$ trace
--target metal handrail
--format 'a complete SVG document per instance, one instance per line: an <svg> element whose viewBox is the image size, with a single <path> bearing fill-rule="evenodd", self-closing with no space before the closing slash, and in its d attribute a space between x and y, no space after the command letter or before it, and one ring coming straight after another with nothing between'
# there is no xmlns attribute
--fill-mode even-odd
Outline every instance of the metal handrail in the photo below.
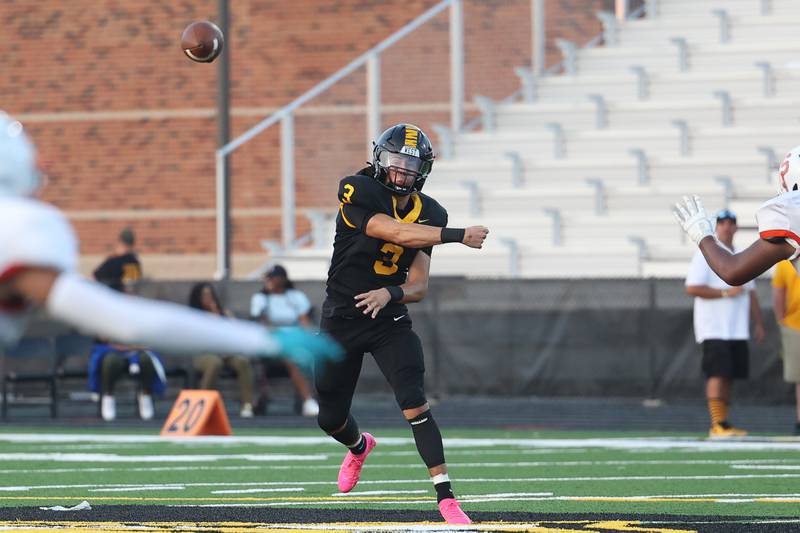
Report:
<svg viewBox="0 0 800 533"><path fill-rule="evenodd" d="M228 189L227 157L235 150L275 124L281 123L281 171L282 181L281 200L284 207L282 229L284 245L291 246L296 240L294 221L295 187L294 148L294 111L326 91L351 73L366 65L368 85L368 112L367 121L372 138L379 134L380 92L380 54L450 7L451 89L451 121L460 128L463 122L463 0L442 0L434 6L318 84L290 103L284 106L217 150L215 154L217 200L217 266L216 279L227 279L229 275L228 259L230 252L229 240Z"/></svg>
<svg viewBox="0 0 800 533"><path fill-rule="evenodd" d="M442 12L457 0L443 0L438 4L431 8L383 41L352 61L347 65L312 88L289 104L283 107L219 149L218 154L226 156L251 139L278 122L285 116L321 94L341 80L359 68L365 65L373 54L382 52L424 24L429 20Z"/></svg>

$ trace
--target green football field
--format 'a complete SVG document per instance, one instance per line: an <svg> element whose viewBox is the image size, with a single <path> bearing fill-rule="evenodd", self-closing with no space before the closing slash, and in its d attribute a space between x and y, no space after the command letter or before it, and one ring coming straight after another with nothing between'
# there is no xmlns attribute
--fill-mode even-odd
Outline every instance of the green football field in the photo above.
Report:
<svg viewBox="0 0 800 533"><path fill-rule="evenodd" d="M72 506L86 499L94 509L114 505L173 506L224 506L348 510L356 509L427 511L436 510L434 492L408 431L394 429L373 431L379 443L366 463L359 485L348 495L339 494L335 480L344 449L315 430L264 430L236 431L235 436L164 440L153 431L119 432L100 429L62 430L3 427L0 431L0 501L4 507ZM659 514L678 515L760 517L797 517L800 501L800 441L788 438L750 438L737 441L711 441L697 435L520 431L444 430L450 475L463 508L468 512L567 514L591 517L598 513L616 513L631 517Z"/></svg>

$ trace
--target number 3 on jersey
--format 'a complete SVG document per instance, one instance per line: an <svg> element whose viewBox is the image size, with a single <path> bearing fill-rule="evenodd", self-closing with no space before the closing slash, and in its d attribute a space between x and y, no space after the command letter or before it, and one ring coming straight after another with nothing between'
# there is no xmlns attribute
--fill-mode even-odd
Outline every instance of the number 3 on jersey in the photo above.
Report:
<svg viewBox="0 0 800 533"><path fill-rule="evenodd" d="M343 199L343 203L347 203L348 204L352 203L352 196L355 192L355 188L350 184L346 184L345 183L344 188L346 192L342 194Z"/></svg>
<svg viewBox="0 0 800 533"><path fill-rule="evenodd" d="M391 243L384 243L380 250L384 254L382 258L374 262L374 271L380 275L391 275L397 272L399 268L397 264L404 251L404 248L398 245Z"/></svg>

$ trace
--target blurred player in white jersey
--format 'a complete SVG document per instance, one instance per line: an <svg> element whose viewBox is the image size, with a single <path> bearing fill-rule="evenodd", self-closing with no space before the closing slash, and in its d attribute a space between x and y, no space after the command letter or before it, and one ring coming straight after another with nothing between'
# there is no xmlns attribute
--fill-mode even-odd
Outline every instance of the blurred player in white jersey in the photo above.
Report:
<svg viewBox="0 0 800 533"><path fill-rule="evenodd" d="M676 205L675 215L684 230L699 247L708 264L719 277L730 285L739 286L755 278L782 260L789 259L797 269L796 260L800 254L800 145L787 154L780 167L780 193L763 204L756 213L760 239L739 253L733 253L714 238L714 229L698 196L686 197Z"/></svg>
<svg viewBox="0 0 800 533"><path fill-rule="evenodd" d="M339 358L341 348L329 338L294 328L272 333L255 323L219 317L195 311L180 305L137 298L118 293L100 284L83 278L76 273L78 243L70 224L57 209L33 198L41 184L34 147L19 123L0 111L0 347L14 344L23 335L27 319L37 307L43 309L52 317L81 330L125 344L141 344L166 351L187 353L198 352L234 353L252 356L282 356L309 368L315 361Z"/></svg>

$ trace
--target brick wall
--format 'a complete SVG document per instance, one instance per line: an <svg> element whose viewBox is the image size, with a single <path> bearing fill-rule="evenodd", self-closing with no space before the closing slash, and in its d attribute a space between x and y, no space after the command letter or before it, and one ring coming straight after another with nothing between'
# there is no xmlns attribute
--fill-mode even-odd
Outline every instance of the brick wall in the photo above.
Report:
<svg viewBox="0 0 800 533"><path fill-rule="evenodd" d="M179 50L179 35L189 21L215 17L216 1L100 0L42 1L6 0L0 4L9 50L0 55L0 106L24 121L40 149L42 162L51 178L44 197L68 212L81 236L83 254L106 254L119 228L129 224L138 231L145 260L148 254L212 254L216 245L213 231L216 66L189 62ZM438 2L434 0L237 0L231 3L231 30L226 38L231 61L232 134L242 133L275 108L284 105ZM365 74L362 68L312 103L296 119L298 181L296 195L299 207L333 207L338 175L357 169L366 158L366 126L364 114ZM384 126L399 121L411 121L428 130L433 122L448 122L449 76L448 15L446 11L383 55ZM530 0L465 0L466 100L477 94L503 98L519 86L512 67L530 64ZM280 236L280 190L278 128L273 128L235 153L233 160L234 253L259 254L259 240ZM549 63L559 60L553 41L558 36L585 42L601 30L593 12L612 8L612 0L546 0ZM298 217L298 232L307 231L307 221ZM179 272L160 272L167 277L179 277Z"/></svg>

